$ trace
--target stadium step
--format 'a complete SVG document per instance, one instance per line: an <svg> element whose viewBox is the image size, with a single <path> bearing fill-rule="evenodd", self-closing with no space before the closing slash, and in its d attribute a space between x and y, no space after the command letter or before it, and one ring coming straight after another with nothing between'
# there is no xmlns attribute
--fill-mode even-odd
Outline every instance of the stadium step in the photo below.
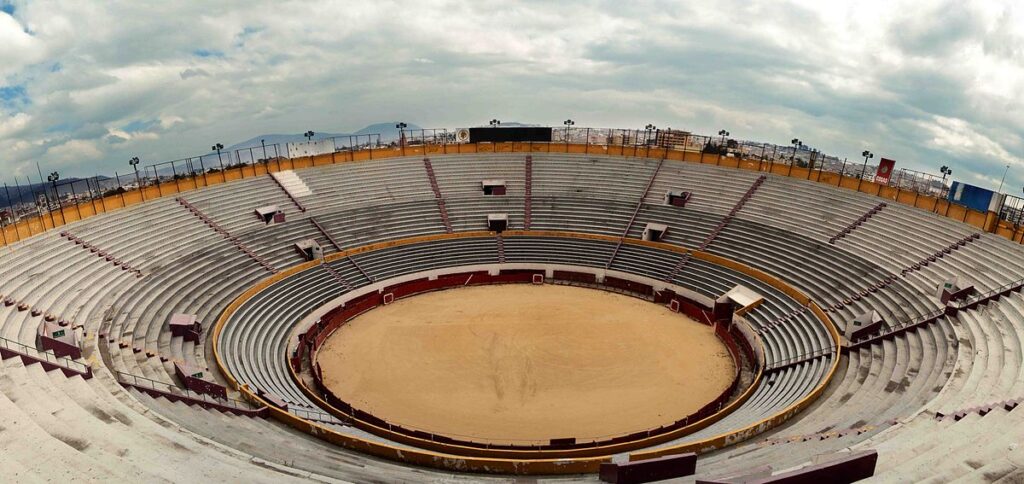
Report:
<svg viewBox="0 0 1024 484"><path fill-rule="evenodd" d="M531 215L532 209L532 174L533 168L531 155L527 155L525 158L525 186L524 209L524 230L531 230L532 217Z"/></svg>
<svg viewBox="0 0 1024 484"><path fill-rule="evenodd" d="M298 175L292 170L284 170L286 171L275 172L270 174L271 178L282 188L300 211L305 212L306 208L301 203L299 199L305 197L312 195L312 191Z"/></svg>
<svg viewBox="0 0 1024 484"><path fill-rule="evenodd" d="M232 243L238 249L254 260L265 269L272 273L276 273L279 271L262 257L257 254L244 244L236 237L231 234L220 226L196 207L182 197L177 197L176 201L205 223L209 227Z"/></svg>
<svg viewBox="0 0 1024 484"><path fill-rule="evenodd" d="M329 240L336 250L341 251L344 249L342 247L334 238L315 218L311 217L309 219L312 224Z"/></svg>
<svg viewBox="0 0 1024 484"><path fill-rule="evenodd" d="M344 251L341 245L314 217L309 217L311 222L331 243L339 251ZM346 259L371 283L375 280L359 265L357 261L350 256L346 255ZM347 287L351 287L347 281L343 282Z"/></svg>
<svg viewBox="0 0 1024 484"><path fill-rule="evenodd" d="M191 407L196 406L210 410L215 410L226 413L254 418L266 418L269 414L269 409L266 405L255 409L251 405L239 400L214 398L208 395L198 394L177 386L135 375L120 372L116 372L116 379L122 387L143 393L153 398L163 398L173 402L181 402Z"/></svg>
<svg viewBox="0 0 1024 484"><path fill-rule="evenodd" d="M506 262L505 255L504 246L504 242L503 238L500 233L496 233L496 237L498 256L498 263L503 264Z"/></svg>
<svg viewBox="0 0 1024 484"><path fill-rule="evenodd" d="M613 263L617 255L637 216L643 205L644 201L648 194L664 163L665 159L661 158L652 173L644 190L639 199L635 208L606 264L605 269L609 269Z"/></svg>
<svg viewBox="0 0 1024 484"><path fill-rule="evenodd" d="M443 224L447 233L452 233L453 229L448 215L444 200L441 193L432 165L429 158L424 158L423 161L425 169L439 208Z"/></svg>
<svg viewBox="0 0 1024 484"><path fill-rule="evenodd" d="M19 356L24 365L41 364L46 372L59 369L67 377L80 376L85 379L93 378L92 368L89 364L66 357L56 357L53 353L41 352L30 346L5 338L0 337L0 360L6 360Z"/></svg>
<svg viewBox="0 0 1024 484"><path fill-rule="evenodd" d="M102 258L125 271L133 273L138 277L143 277L142 271L131 266L126 262L111 254L82 239L68 231L61 231L60 236L69 240L80 246L84 249L88 250L93 253L98 257Z"/></svg>
<svg viewBox="0 0 1024 484"><path fill-rule="evenodd" d="M855 229L863 224L874 215L875 215L888 205L883 202L877 205L864 214L841 231L833 236L829 240L829 244L833 244L840 239L846 236Z"/></svg>
<svg viewBox="0 0 1024 484"><path fill-rule="evenodd" d="M747 190L744 194L731 210L705 238L697 249L704 252L732 219L744 206L766 179L766 175L760 175ZM664 281L669 282L675 279L689 261L692 256L690 252L685 252Z"/></svg>
<svg viewBox="0 0 1024 484"><path fill-rule="evenodd" d="M701 251L705 251L721 232L740 211L766 179L766 175L762 175L757 178L731 210L719 223L712 232L708 234L698 248Z"/></svg>
<svg viewBox="0 0 1024 484"><path fill-rule="evenodd" d="M321 263L321 267L323 267L331 276L345 287L349 291L354 289L352 285L336 270L329 264L325 263Z"/></svg>

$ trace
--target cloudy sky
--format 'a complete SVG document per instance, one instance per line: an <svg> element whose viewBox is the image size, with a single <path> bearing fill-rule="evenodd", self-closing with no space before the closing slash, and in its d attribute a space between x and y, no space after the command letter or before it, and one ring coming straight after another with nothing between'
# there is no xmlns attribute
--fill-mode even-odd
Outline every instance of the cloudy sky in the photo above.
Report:
<svg viewBox="0 0 1024 484"><path fill-rule="evenodd" d="M957 179L994 188L1009 163L1006 191L1019 194L1024 181L1024 9L1019 1L752 1L628 2L617 1L387 2L153 2L0 1L0 180L35 172L35 161L66 176L127 171L131 155L150 162L199 154L216 141L229 145L260 134L356 130L370 123L401 120L427 127L456 127L485 124L489 118L556 125L569 116L580 126L637 128L649 123L703 133L727 129L736 137L785 144L794 136L825 152L855 159L864 148L897 160L898 165L936 173L940 164L952 165Z"/></svg>

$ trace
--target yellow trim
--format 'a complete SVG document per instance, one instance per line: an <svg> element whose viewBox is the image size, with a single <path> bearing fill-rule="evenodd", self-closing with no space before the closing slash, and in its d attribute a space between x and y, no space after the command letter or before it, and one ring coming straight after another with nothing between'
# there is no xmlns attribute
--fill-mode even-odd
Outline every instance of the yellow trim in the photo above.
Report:
<svg viewBox="0 0 1024 484"><path fill-rule="evenodd" d="M448 470L518 474L555 474L597 472L600 463L609 461L612 455L547 459L459 456L419 449L407 449L360 439L338 433L326 427L300 419L271 405L271 414L280 421L341 446L381 457ZM706 451L744 440L785 421L814 401L824 390L833 377L838 365L839 335L830 319L810 298L776 278L757 269L711 254L660 242L625 239L625 243L647 246L679 253L690 252L694 257L724 265L769 284L811 308L814 313L826 326L833 339L835 350L832 366L824 380L809 395L774 416L742 429L693 443L650 451L630 454L630 460L636 460L693 451ZM261 281L236 298L222 313L213 330L213 353L218 367L232 387L240 391L247 400L264 405L268 404L246 386L241 386L228 371L220 355L219 338L225 324L239 307L255 295L272 284L297 273L316 266L320 262L314 261L290 268ZM492 232L466 232L460 233L430 235L376 243L332 254L326 258L331 261L354 254L391 247L441 240L487 237L493 236ZM503 237L525 236L599 240L617 242L620 238L601 235L554 231L505 231ZM734 410L751 396L758 385L752 383L741 396L715 415L723 415ZM289 364L290 371L304 392L311 393ZM505 455L520 456L523 451L504 451ZM756 375L755 383L760 382L763 370ZM450 446L454 448L480 450L458 446ZM312 396L326 405L314 392Z"/></svg>

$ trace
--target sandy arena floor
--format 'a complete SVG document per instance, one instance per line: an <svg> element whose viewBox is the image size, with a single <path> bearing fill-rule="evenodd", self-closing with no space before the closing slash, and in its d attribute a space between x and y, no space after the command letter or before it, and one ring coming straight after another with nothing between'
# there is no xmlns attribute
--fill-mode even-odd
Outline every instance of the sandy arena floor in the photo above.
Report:
<svg viewBox="0 0 1024 484"><path fill-rule="evenodd" d="M567 286L517 284L461 288L418 295L368 312L336 331L325 343L318 355L326 385L344 400L389 422L436 433L498 443L537 441L568 437L586 440L653 428L675 421L710 401L728 386L735 369L730 356L711 328L653 303L604 291Z"/></svg>

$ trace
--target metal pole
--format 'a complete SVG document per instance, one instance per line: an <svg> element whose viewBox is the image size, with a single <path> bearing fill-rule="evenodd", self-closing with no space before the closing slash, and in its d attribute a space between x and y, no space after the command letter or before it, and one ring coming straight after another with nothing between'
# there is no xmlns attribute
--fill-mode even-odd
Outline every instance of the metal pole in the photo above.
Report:
<svg viewBox="0 0 1024 484"><path fill-rule="evenodd" d="M158 193L159 197L163 197L159 174L158 175L158 170L156 165L153 166L154 170L154 173L156 181L156 184L158 188Z"/></svg>
<svg viewBox="0 0 1024 484"><path fill-rule="evenodd" d="M120 196L122 200L122 207L127 207L124 195L124 190L121 184L119 175L115 170L115 177L118 183L118 189L117 191ZM158 190L159 188L159 183L158 185Z"/></svg>
<svg viewBox="0 0 1024 484"><path fill-rule="evenodd" d="M83 219L82 218L80 209L77 197L77 194L74 188L74 186L75 180L70 183L71 190L73 195L73 197L75 204L76 211L79 216L79 220ZM62 215L63 217L63 212Z"/></svg>
<svg viewBox="0 0 1024 484"><path fill-rule="evenodd" d="M62 225L67 225L66 220L63 211L62 203L61 202L57 184L57 180L53 180L53 187L55 192L55 196L57 200L58 207L61 215L62 221Z"/></svg>
<svg viewBox="0 0 1024 484"><path fill-rule="evenodd" d="M2 234L3 238L4 245L5 247L9 247L9 243L7 239L6 232L6 228L3 223L3 218L0 218L0 234ZM13 217L12 215L12 219L13 221ZM5 186L6 188L6 183Z"/></svg>
<svg viewBox="0 0 1024 484"><path fill-rule="evenodd" d="M9 211L12 224L14 224L15 228L15 234L17 234L17 230L15 210L12 204L8 186L4 181L4 186ZM3 231L4 235L5 246L9 246L6 237L6 229L0 229Z"/></svg>
<svg viewBox="0 0 1024 484"><path fill-rule="evenodd" d="M50 216L52 227L56 227L55 221L52 214L51 205L45 184L45 180L43 179L40 166L37 161L37 171L44 188L44 198L47 204L47 211ZM35 194L33 190L33 194L35 198Z"/></svg>
<svg viewBox="0 0 1024 484"><path fill-rule="evenodd" d="M1005 180L1006 175L1011 164L1007 164L999 186L999 188L996 192L1001 193L1002 187Z"/></svg>
<svg viewBox="0 0 1024 484"><path fill-rule="evenodd" d="M14 179L16 186L16 187L18 194L18 198L19 204L22 200L23 196L22 190L16 176L15 175ZM31 229L31 224L27 224L27 225L29 232L29 233L30 238L32 234ZM20 238L20 232L19 235L19 240Z"/></svg>
<svg viewBox="0 0 1024 484"><path fill-rule="evenodd" d="M33 203L37 209L37 214L40 220L40 223L45 232L44 217L38 205L38 196L32 183L31 182L30 177L26 175L26 179L28 183L28 185L33 197ZM55 221L53 220L52 213L48 211L51 219L51 223L55 226ZM45 182L43 183L44 189L44 199L45 197ZM49 204L48 200L46 204ZM49 209L49 206L46 207Z"/></svg>
<svg viewBox="0 0 1024 484"><path fill-rule="evenodd" d="M98 173L95 178L95 182L97 187L97 192L101 201L101 205L103 210L105 214L108 210L105 204L105 199L102 187L98 179Z"/></svg>

